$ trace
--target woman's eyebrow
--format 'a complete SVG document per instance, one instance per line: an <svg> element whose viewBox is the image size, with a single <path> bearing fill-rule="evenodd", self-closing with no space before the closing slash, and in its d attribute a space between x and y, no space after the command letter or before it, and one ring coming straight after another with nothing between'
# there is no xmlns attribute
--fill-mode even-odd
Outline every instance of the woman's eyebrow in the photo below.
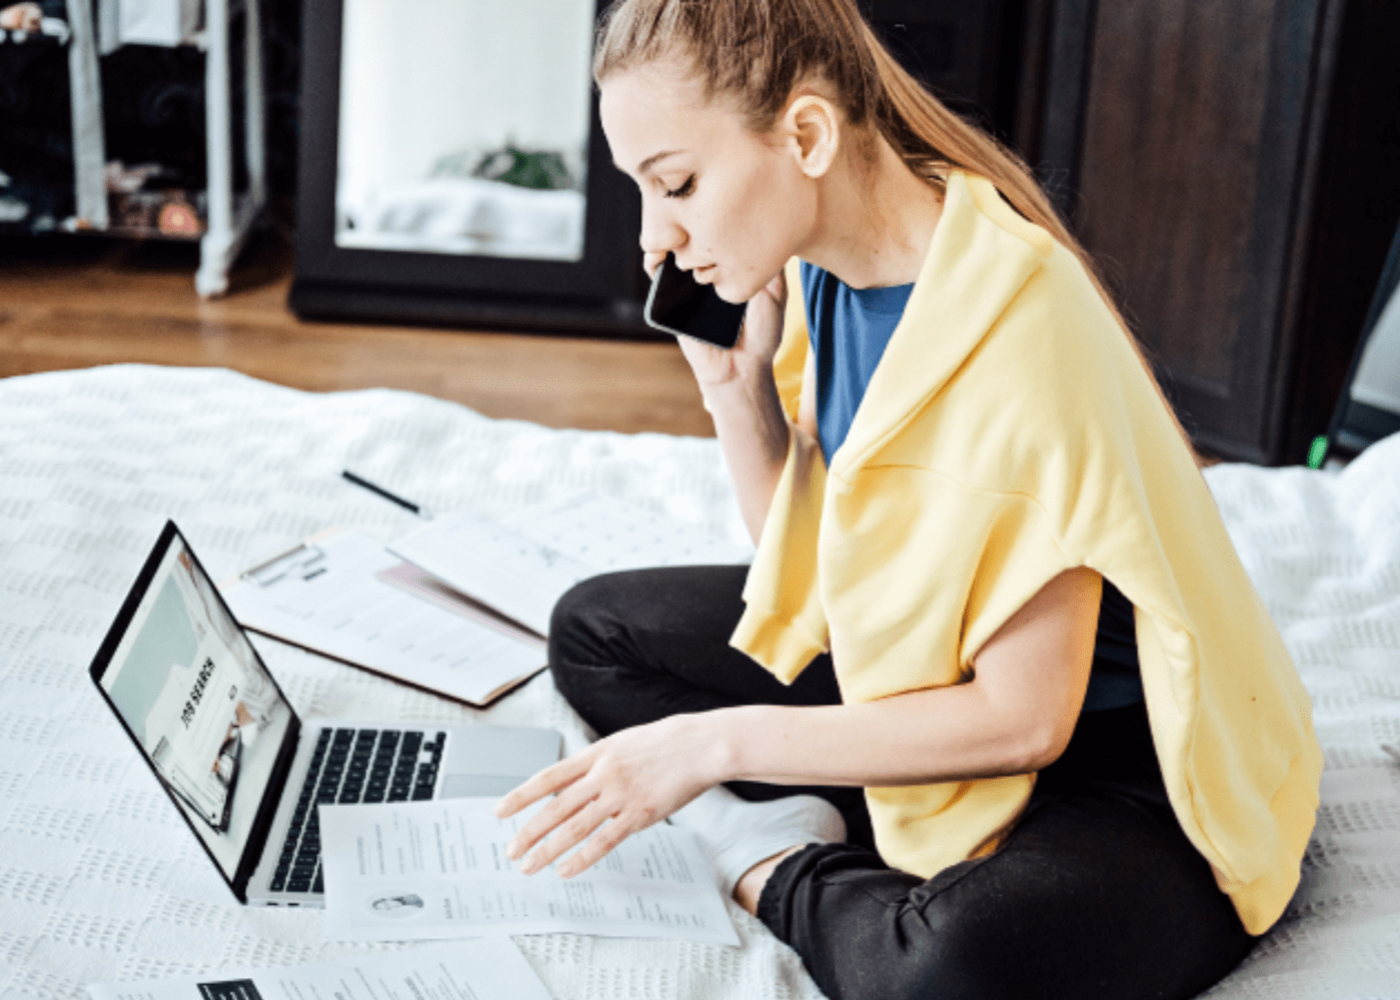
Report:
<svg viewBox="0 0 1400 1000"><path fill-rule="evenodd" d="M671 150L656 153L642 161L634 172L639 175L647 173L656 163L665 158L683 152L683 150Z"/></svg>

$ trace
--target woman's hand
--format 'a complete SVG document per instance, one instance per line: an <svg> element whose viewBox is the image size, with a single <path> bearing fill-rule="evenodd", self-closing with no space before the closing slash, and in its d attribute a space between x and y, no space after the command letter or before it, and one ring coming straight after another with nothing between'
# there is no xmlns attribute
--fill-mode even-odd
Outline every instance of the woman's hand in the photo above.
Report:
<svg viewBox="0 0 1400 1000"><path fill-rule="evenodd" d="M702 392L740 377L761 376L771 377L772 363L781 339L787 290L784 272L780 271L768 284L749 300L740 336L732 349L720 348L691 337L681 336L677 338L682 351L692 368ZM646 253L644 257L644 265L649 276L653 276L666 254Z"/></svg>
<svg viewBox="0 0 1400 1000"><path fill-rule="evenodd" d="M510 858L517 859L530 852L521 870L531 875L587 839L587 843L559 867L559 874L567 879L590 867L631 835L662 820L726 777L722 772L723 741L716 738L713 713L674 716L646 725L621 731L544 770L506 795L496 807L496 814L504 818L551 794L556 797L522 828L506 849Z"/></svg>

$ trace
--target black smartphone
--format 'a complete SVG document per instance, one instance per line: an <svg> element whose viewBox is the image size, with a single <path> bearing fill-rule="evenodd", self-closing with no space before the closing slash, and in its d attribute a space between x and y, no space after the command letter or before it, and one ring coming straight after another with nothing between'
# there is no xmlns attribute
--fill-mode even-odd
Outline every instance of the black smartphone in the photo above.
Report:
<svg viewBox="0 0 1400 1000"><path fill-rule="evenodd" d="M739 336L747 304L732 304L720 298L712 286L697 283L689 273L676 266L673 255L669 253L655 272L644 310L645 321L653 328L674 334L689 336L725 349L733 348Z"/></svg>

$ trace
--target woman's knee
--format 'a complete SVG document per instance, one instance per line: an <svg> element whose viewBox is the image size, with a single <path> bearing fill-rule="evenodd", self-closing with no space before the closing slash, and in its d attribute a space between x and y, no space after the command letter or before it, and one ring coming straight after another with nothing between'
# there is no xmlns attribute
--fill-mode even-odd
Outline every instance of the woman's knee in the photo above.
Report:
<svg viewBox="0 0 1400 1000"><path fill-rule="evenodd" d="M600 681L600 673L606 675L617 657L610 650L617 633L616 586L606 575L587 579L575 585L558 600L552 612L548 638L548 664L557 688L570 702Z"/></svg>
<svg viewBox="0 0 1400 1000"><path fill-rule="evenodd" d="M563 594L556 603L552 611L549 629L549 636L551 643L560 638L572 639L581 633L591 632L598 620L599 612L605 608L609 602L608 588L604 577L591 577L576 584Z"/></svg>
<svg viewBox="0 0 1400 1000"><path fill-rule="evenodd" d="M598 670L641 669L654 659L684 658L699 648L728 650L728 639L742 609L740 598L746 569L740 566L654 568L607 573L584 580L569 590L556 604L550 624L549 662L561 689L594 679Z"/></svg>

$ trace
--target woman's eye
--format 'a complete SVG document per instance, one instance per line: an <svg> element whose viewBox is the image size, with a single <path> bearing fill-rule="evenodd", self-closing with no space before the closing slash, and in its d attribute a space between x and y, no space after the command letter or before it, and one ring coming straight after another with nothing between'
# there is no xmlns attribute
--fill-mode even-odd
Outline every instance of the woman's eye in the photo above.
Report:
<svg viewBox="0 0 1400 1000"><path fill-rule="evenodd" d="M695 175L691 174L681 186L675 189L667 189L664 193L666 198L685 198L693 192L695 185Z"/></svg>

